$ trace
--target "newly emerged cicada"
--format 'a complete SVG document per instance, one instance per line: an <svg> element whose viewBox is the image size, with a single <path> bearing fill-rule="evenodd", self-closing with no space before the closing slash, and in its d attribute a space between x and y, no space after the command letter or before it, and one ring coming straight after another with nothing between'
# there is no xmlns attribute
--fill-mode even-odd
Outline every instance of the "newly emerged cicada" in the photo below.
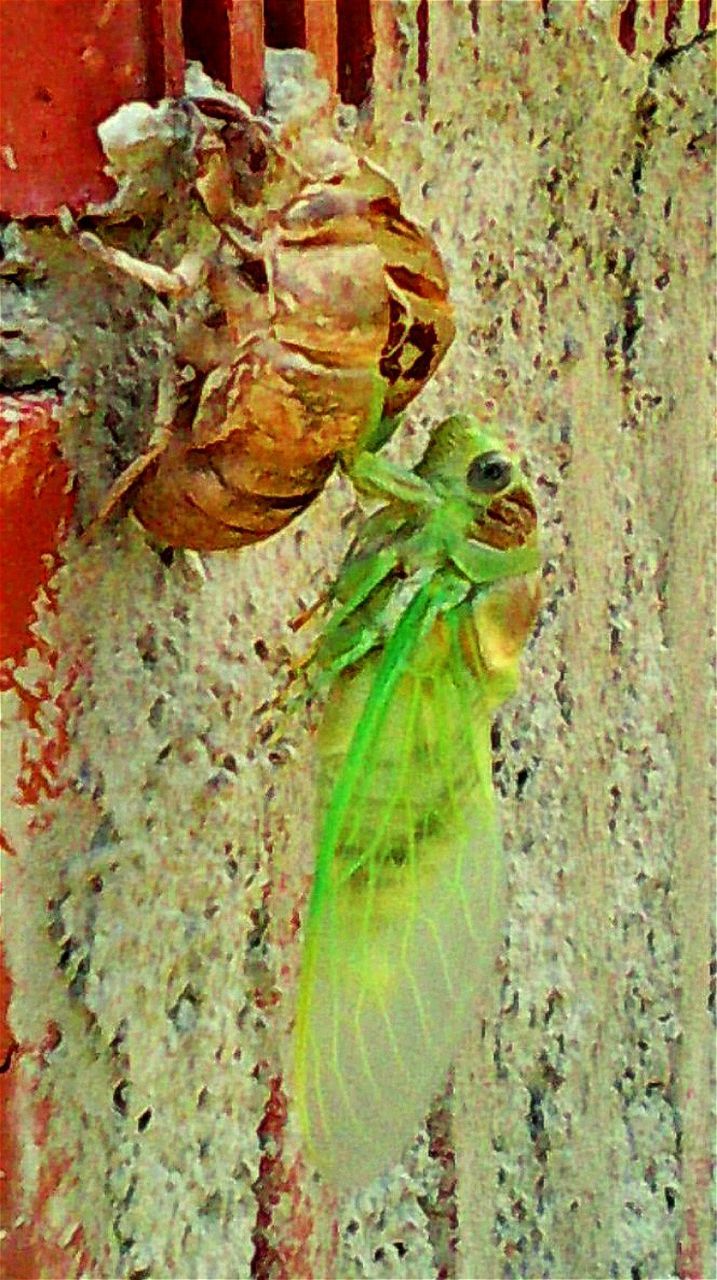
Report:
<svg viewBox="0 0 717 1280"><path fill-rule="evenodd" d="M435 427L423 459L388 503L369 519L340 571L329 616L309 668L309 686L328 692L317 734L319 826L313 887L306 922L296 1023L293 1086L307 1148L317 1168L336 1185L359 1186L397 1159L418 1128L470 1023L476 994L489 977L502 915L504 876L491 776L491 714L516 689L518 661L535 619L539 599L536 507L518 460L496 435L472 417L460 415Z"/></svg>
<svg viewBox="0 0 717 1280"><path fill-rule="evenodd" d="M113 270L128 273L168 299L176 314L176 365L182 372L147 449L118 478L100 515L104 517L126 496L143 525L165 544L202 549L235 547L260 540L282 528L313 501L339 458L348 466L359 451L384 442L386 422L401 412L433 373L451 343L454 329L445 271L431 238L402 213L397 188L385 174L335 138L310 129L276 131L228 94L205 94L176 104L169 131L183 129L191 162L182 197L189 230L178 244L154 209L134 211L124 202L127 225L142 219L152 228L143 258L122 247L122 226L116 215L81 233L81 244Z"/></svg>

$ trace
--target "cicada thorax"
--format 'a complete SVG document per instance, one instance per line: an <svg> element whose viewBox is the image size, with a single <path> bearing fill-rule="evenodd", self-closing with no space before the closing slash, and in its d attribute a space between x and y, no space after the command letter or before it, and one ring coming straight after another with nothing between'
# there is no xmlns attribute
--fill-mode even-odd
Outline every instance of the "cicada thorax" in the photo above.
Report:
<svg viewBox="0 0 717 1280"><path fill-rule="evenodd" d="M432 374L450 344L454 331L445 272L432 240L401 213L397 190L387 177L345 149L342 169L331 150L332 168L326 179L305 176L269 147L260 129L231 122L226 140L215 132L206 146L196 188L222 233L221 246L207 266L205 280L211 299L212 321L199 391L186 398L165 451L154 458L133 489L132 502L140 521L166 543L206 549L238 546L268 537L294 519L319 493L338 458L351 459L385 415L392 416L405 407ZM194 362L190 348L181 355Z"/></svg>

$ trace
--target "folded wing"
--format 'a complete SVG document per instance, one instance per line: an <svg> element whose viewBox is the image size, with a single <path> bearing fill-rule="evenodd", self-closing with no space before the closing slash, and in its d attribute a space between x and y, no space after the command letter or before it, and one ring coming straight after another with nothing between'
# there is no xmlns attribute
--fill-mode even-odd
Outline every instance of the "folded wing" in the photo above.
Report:
<svg viewBox="0 0 717 1280"><path fill-rule="evenodd" d="M296 1028L295 1087L308 1149L318 1169L336 1185L358 1186L398 1159L418 1128L471 1021L475 999L493 960L503 907L503 875L491 781L490 742L490 680L467 661L463 633L471 624L472 607L465 603L441 615L440 604L426 593L410 606L384 650L343 674L331 692L319 736L319 800L325 816L307 925Z"/></svg>

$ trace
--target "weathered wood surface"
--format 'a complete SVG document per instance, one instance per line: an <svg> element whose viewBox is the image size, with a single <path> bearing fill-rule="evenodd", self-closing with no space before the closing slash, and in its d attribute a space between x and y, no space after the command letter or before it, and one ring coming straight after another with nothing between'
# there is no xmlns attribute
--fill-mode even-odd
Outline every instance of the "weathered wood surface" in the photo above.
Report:
<svg viewBox="0 0 717 1280"><path fill-rule="evenodd" d="M714 1275L709 1203L713 1126L708 977L712 893L710 660L714 594L712 513L713 163L710 148L713 41L697 27L705 6L678 4L665 46L665 4L638 6L634 53L618 44L620 4L432 3L427 43L414 0L378 1L375 109L366 145L401 183L408 212L433 228L451 274L460 332L447 364L410 413L403 455L415 456L428 422L454 408L490 405L526 448L545 516L545 605L519 697L500 719L496 756L511 886L504 947L452 1087L402 1169L338 1207L303 1170L281 1083L299 952L298 907L312 868L311 739L297 730L292 752L280 760L262 739L256 708L273 695L286 656L303 645L286 624L328 581L348 540L349 489L338 478L299 524L262 547L164 564L131 519L107 529L90 548L72 544L22 681L49 687L35 727L24 725L9 694L4 777L45 778L31 828L8 783L3 818L18 857L7 861L8 946L17 988L10 1016L19 1042L47 1047L23 1060L28 1080L48 1100L46 1141L27 1129L27 1212L54 1169L39 1227L92 1275L132 1277L662 1277ZM118 336L111 396L142 405L141 377Z"/></svg>

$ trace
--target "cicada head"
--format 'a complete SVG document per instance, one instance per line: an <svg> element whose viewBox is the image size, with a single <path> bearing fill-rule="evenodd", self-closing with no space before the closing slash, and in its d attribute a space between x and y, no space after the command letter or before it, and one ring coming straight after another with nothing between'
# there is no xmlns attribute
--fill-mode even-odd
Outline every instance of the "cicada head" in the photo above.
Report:
<svg viewBox="0 0 717 1280"><path fill-rule="evenodd" d="M498 435L493 427L468 414L456 414L435 427L417 472L467 519L466 535L501 551L525 545L535 538L537 528L537 513L534 498L521 466L521 458L514 447Z"/></svg>

